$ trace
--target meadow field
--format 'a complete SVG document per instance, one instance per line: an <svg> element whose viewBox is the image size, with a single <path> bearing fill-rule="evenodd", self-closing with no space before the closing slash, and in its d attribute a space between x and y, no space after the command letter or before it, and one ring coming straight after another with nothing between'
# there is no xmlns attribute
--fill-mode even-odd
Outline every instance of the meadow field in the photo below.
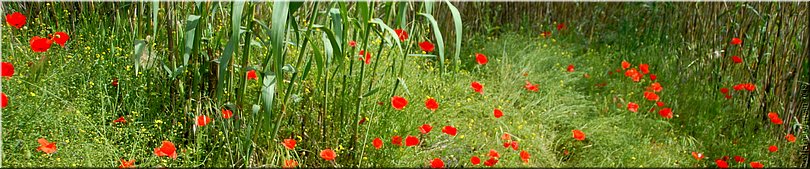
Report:
<svg viewBox="0 0 810 169"><path fill-rule="evenodd" d="M0 167L158 167L275 167L292 168L348 167L465 168L487 167L512 168L537 167L706 168L796 168L808 166L808 109L810 89L810 39L808 2L474 2L440 1L206 1L195 2L149 1L111 2L5 2L0 2L3 24L0 28L0 90L2 94Z"/></svg>

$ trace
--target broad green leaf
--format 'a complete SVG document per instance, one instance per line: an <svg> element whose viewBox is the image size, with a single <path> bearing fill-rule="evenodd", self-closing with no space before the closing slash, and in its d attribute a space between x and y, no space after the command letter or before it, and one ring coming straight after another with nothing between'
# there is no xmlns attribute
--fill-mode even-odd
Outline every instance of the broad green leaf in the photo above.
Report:
<svg viewBox="0 0 810 169"><path fill-rule="evenodd" d="M454 65L454 71L459 71L461 45L462 43L462 35L463 37L462 30L462 20L460 14L458 10L453 4L448 1L445 1L447 4L452 14L454 22L455 30L455 35L456 41L454 59L453 63Z"/></svg>
<svg viewBox="0 0 810 169"><path fill-rule="evenodd" d="M444 65L444 43L442 35L440 31L440 29L437 22L433 16L427 13L422 13L418 14L421 15L427 18L430 22L433 29L434 36L436 37L437 45L439 52L439 61L441 71L442 69L442 74L445 70Z"/></svg>
<svg viewBox="0 0 810 169"><path fill-rule="evenodd" d="M343 23L339 9L333 8L330 11L330 16L332 19L332 30L333 30L335 34L335 38L339 43L338 44L340 48L342 48L344 43L343 39L343 34L344 30Z"/></svg>
<svg viewBox="0 0 810 169"><path fill-rule="evenodd" d="M222 103L223 100L222 95L224 88L224 81L226 78L227 73L228 75L227 68L229 67L232 56L239 43L240 38L239 33L241 25L242 12L244 8L244 1L234 1L231 16L231 29L232 33L229 41L225 48L223 55L219 59L219 74L216 92L217 103Z"/></svg>
<svg viewBox="0 0 810 169"><path fill-rule="evenodd" d="M400 55L401 54L404 54L404 51L402 49L401 44L395 31L392 29L380 19L378 18L376 18L371 21L371 23L373 23L378 24L381 28L382 29L389 33L393 38L395 40L393 40L396 44L399 50Z"/></svg>
<svg viewBox="0 0 810 169"><path fill-rule="evenodd" d="M196 29L199 22L200 16L198 15L189 15L186 22L187 22L184 35L185 37L184 51L183 58L183 65L188 65L188 61L190 57L193 48L195 36Z"/></svg>

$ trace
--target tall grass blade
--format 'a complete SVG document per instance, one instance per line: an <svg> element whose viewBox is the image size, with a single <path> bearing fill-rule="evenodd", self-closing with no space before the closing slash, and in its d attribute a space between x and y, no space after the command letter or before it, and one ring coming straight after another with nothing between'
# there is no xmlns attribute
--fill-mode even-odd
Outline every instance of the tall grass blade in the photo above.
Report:
<svg viewBox="0 0 810 169"><path fill-rule="evenodd" d="M219 76L217 79L217 87L216 91L217 105L221 105L223 101L222 94L225 86L223 82L225 81L227 73L227 69L230 64L231 58L239 43L240 37L240 33L242 13L244 4L244 1L233 1L233 8L231 14L231 36L229 41L225 48L223 55L219 59Z"/></svg>
<svg viewBox="0 0 810 169"><path fill-rule="evenodd" d="M443 37L440 31L439 25L435 19L431 14L427 13L419 13L419 15L426 17L429 21L433 29L434 36L435 36L437 45L439 52L439 59L440 69L442 73L445 71L444 58L444 42Z"/></svg>
<svg viewBox="0 0 810 169"><path fill-rule="evenodd" d="M453 63L454 67L454 72L457 72L459 69L462 40L463 33L462 32L462 21L460 13L456 7L451 3L449 1L445 1L449 8L453 17L454 24L455 30L455 36L456 40L455 49L454 59Z"/></svg>

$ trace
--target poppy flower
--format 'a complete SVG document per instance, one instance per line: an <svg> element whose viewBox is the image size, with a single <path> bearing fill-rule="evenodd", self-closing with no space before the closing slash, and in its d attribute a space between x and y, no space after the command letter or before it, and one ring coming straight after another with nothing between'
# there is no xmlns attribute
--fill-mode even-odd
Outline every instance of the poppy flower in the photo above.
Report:
<svg viewBox="0 0 810 169"><path fill-rule="evenodd" d="M631 65L630 63L626 61L622 61L621 64L622 69L628 69Z"/></svg>
<svg viewBox="0 0 810 169"><path fill-rule="evenodd" d="M664 102L660 102L660 101L656 103L658 107L664 107L665 106Z"/></svg>
<svg viewBox="0 0 810 169"><path fill-rule="evenodd" d="M730 42L731 45L740 45L742 42L742 40L738 38L734 37L736 38L732 38L732 40Z"/></svg>
<svg viewBox="0 0 810 169"><path fill-rule="evenodd" d="M772 123L779 125L783 124L783 120L777 116L779 115L773 112L770 112L768 115L769 118Z"/></svg>
<svg viewBox="0 0 810 169"><path fill-rule="evenodd" d="M628 69L625 73L625 76L630 78L635 82L639 82L642 76L642 74L638 72L635 68L630 68L632 69Z"/></svg>
<svg viewBox="0 0 810 169"><path fill-rule="evenodd" d="M118 80L118 78L114 78L111 80L111 84L113 87L117 87L119 85Z"/></svg>
<svg viewBox="0 0 810 169"><path fill-rule="evenodd" d="M222 114L223 118L228 119L229 119L233 116L233 112L231 110L225 109L223 107L222 112Z"/></svg>
<svg viewBox="0 0 810 169"><path fill-rule="evenodd" d="M731 95L727 94L725 94L725 98L727 99L731 99L733 97Z"/></svg>
<svg viewBox="0 0 810 169"><path fill-rule="evenodd" d="M576 130L572 130L573 136L573 138L579 141L581 141L585 140L586 136L582 131L578 130L574 129Z"/></svg>
<svg viewBox="0 0 810 169"><path fill-rule="evenodd" d="M741 163L745 162L745 158L744 158L740 156L734 156L734 160L739 163Z"/></svg>
<svg viewBox="0 0 810 169"><path fill-rule="evenodd" d="M402 146L402 138L399 136L393 136L391 142L391 143L395 145Z"/></svg>
<svg viewBox="0 0 810 169"><path fill-rule="evenodd" d="M768 150L770 150L768 151L772 153L778 151L778 147L774 145L770 145L772 146L769 146Z"/></svg>
<svg viewBox="0 0 810 169"><path fill-rule="evenodd" d="M392 107L397 110L402 110L408 103L408 102L405 98L398 96L393 96L391 100Z"/></svg>
<svg viewBox="0 0 810 169"><path fill-rule="evenodd" d="M349 41L349 46L354 47L356 47L357 43L356 42L352 40L353 41Z"/></svg>
<svg viewBox="0 0 810 169"><path fill-rule="evenodd" d="M38 53L45 52L50 48L53 42L52 40L44 38L42 38L38 36L35 36L30 39L30 46L33 51Z"/></svg>
<svg viewBox="0 0 810 169"><path fill-rule="evenodd" d="M444 163L440 158L436 158L431 161L431 167L434 168L444 168Z"/></svg>
<svg viewBox="0 0 810 169"><path fill-rule="evenodd" d="M697 160L702 160L704 157L702 153L692 152L691 154L693 157L694 158Z"/></svg>
<svg viewBox="0 0 810 169"><path fill-rule="evenodd" d="M503 145L504 148L508 148L511 144L510 142L504 142Z"/></svg>
<svg viewBox="0 0 810 169"><path fill-rule="evenodd" d="M162 143L161 147L155 148L155 152L154 152L156 156L161 157L166 156L175 159L177 158L176 149L175 145L172 142L168 141L162 141Z"/></svg>
<svg viewBox="0 0 810 169"><path fill-rule="evenodd" d="M0 93L0 108L5 108L8 104L9 101L7 95L4 93Z"/></svg>
<svg viewBox="0 0 810 169"><path fill-rule="evenodd" d="M752 168L763 168L764 166L762 163L758 162L751 162L750 165Z"/></svg>
<svg viewBox="0 0 810 169"><path fill-rule="evenodd" d="M503 112L500 110L496 108L497 109L494 109L493 113L495 118L499 118L503 116Z"/></svg>
<svg viewBox="0 0 810 169"><path fill-rule="evenodd" d="M749 83L748 83L744 85L744 88L749 91L753 91L756 90L756 85Z"/></svg>
<svg viewBox="0 0 810 169"><path fill-rule="evenodd" d="M637 111L639 107L639 105L635 103L631 102L629 102L627 106L627 109L632 112L637 112Z"/></svg>
<svg viewBox="0 0 810 169"><path fill-rule="evenodd" d="M741 63L743 62L742 58L738 56L732 56L731 58L733 62L734 63L736 64Z"/></svg>
<svg viewBox="0 0 810 169"><path fill-rule="evenodd" d="M474 91L479 93L482 94L483 94L483 85L476 81L474 81L471 83L471 87L475 90Z"/></svg>
<svg viewBox="0 0 810 169"><path fill-rule="evenodd" d="M528 163L530 158L530 154L527 151L523 150L524 151L521 151L519 155L522 160L524 163Z"/></svg>
<svg viewBox="0 0 810 169"><path fill-rule="evenodd" d="M433 111L435 111L438 107L439 106L435 99L433 98L428 98L425 102L425 107L430 110Z"/></svg>
<svg viewBox="0 0 810 169"><path fill-rule="evenodd" d="M422 124L424 125L420 126L419 130L422 134L426 134L430 132L432 130L432 126L431 126L428 124Z"/></svg>
<svg viewBox="0 0 810 169"><path fill-rule="evenodd" d="M491 149L488 154L490 157L495 158L500 158L500 156L498 152L496 150L492 149Z"/></svg>
<svg viewBox="0 0 810 169"><path fill-rule="evenodd" d="M723 169L728 168L728 163L725 161L721 159L717 159L715 162L718 167L719 168Z"/></svg>
<svg viewBox="0 0 810 169"><path fill-rule="evenodd" d="M720 89L720 92L724 94L727 94L729 91L729 89L724 87Z"/></svg>
<svg viewBox="0 0 810 169"><path fill-rule="evenodd" d="M117 168L132 168L134 167L135 159L129 160L129 161L122 159L120 159L120 161L121 165Z"/></svg>
<svg viewBox="0 0 810 169"><path fill-rule="evenodd" d="M362 117L360 121L359 120L358 124L362 124L366 122L367 120L367 118L366 117Z"/></svg>
<svg viewBox="0 0 810 169"><path fill-rule="evenodd" d="M364 50L360 50L362 51L359 51L359 60L364 61L364 64L370 64L370 61L371 57L370 52L365 52ZM364 56L365 54L365 58Z"/></svg>
<svg viewBox="0 0 810 169"><path fill-rule="evenodd" d="M483 65L487 63L488 61L487 57L483 54L479 53L474 54L476 55L476 60L479 65Z"/></svg>
<svg viewBox="0 0 810 169"><path fill-rule="evenodd" d="M476 165L480 164L481 161L479 157L475 156L474 156L470 158L470 162L474 165Z"/></svg>
<svg viewBox="0 0 810 169"><path fill-rule="evenodd" d="M519 144L517 141L513 141L510 143L510 147L514 150L518 150Z"/></svg>
<svg viewBox="0 0 810 169"><path fill-rule="evenodd" d="M124 117L122 116L117 119L112 122L114 123L125 123L126 121Z"/></svg>
<svg viewBox="0 0 810 169"><path fill-rule="evenodd" d="M654 74L650 74L649 77L651 81L655 81L657 78L658 77Z"/></svg>
<svg viewBox="0 0 810 169"><path fill-rule="evenodd" d="M419 139L413 136L410 136L410 135L406 137L405 140L406 143L404 144L407 146L415 146L419 144Z"/></svg>
<svg viewBox="0 0 810 169"><path fill-rule="evenodd" d="M505 133L505 135L504 133L501 137L502 140L511 140L511 136L510 135Z"/></svg>
<svg viewBox="0 0 810 169"><path fill-rule="evenodd" d="M445 126L442 130L442 132L448 135L452 136L456 136L457 132L457 129L455 127L451 126Z"/></svg>
<svg viewBox="0 0 810 169"><path fill-rule="evenodd" d="M656 82L654 83L652 83L648 89L649 89L655 92L660 92L664 89L663 88L660 83Z"/></svg>
<svg viewBox="0 0 810 169"><path fill-rule="evenodd" d="M285 159L283 166L282 164L282 168L294 168L298 166L298 162L294 160L290 159L286 160Z"/></svg>
<svg viewBox="0 0 810 169"><path fill-rule="evenodd" d="M528 81L525 81L526 84L524 86L525 89L529 91L537 92L539 90L538 88L538 84L532 84Z"/></svg>
<svg viewBox="0 0 810 169"><path fill-rule="evenodd" d="M69 40L69 36L64 32L57 32L52 35L50 35L51 40L58 44L62 47L64 47L66 42Z"/></svg>
<svg viewBox="0 0 810 169"><path fill-rule="evenodd" d="M13 64L12 64L8 62L2 62L2 64L0 64L0 70L1 74L0 76L5 77L12 77L15 71Z"/></svg>
<svg viewBox="0 0 810 169"><path fill-rule="evenodd" d="M431 42L427 41L422 41L424 42L419 43L420 48L424 51L428 53L433 52L434 50L434 46Z"/></svg>
<svg viewBox="0 0 810 169"><path fill-rule="evenodd" d="M57 149L56 144L54 143L49 142L45 139L43 138L41 138L37 140L40 145L36 150L39 151L43 152L47 154L51 154L55 152Z"/></svg>
<svg viewBox="0 0 810 169"><path fill-rule="evenodd" d="M768 118L774 119L772 118L778 118L778 114L774 112L770 112L767 114Z"/></svg>
<svg viewBox="0 0 810 169"><path fill-rule="evenodd" d="M335 159L337 155L332 149L325 149L320 152L320 157L324 159L325 160L330 161Z"/></svg>
<svg viewBox="0 0 810 169"><path fill-rule="evenodd" d="M650 101L657 101L659 100L659 96L656 93L652 92L644 92L643 94L646 99Z"/></svg>
<svg viewBox="0 0 810 169"><path fill-rule="evenodd" d="M663 117L663 118L670 119L673 117L673 112L672 114L671 108L664 108L659 111L659 115Z"/></svg>
<svg viewBox="0 0 810 169"><path fill-rule="evenodd" d="M408 40L408 33L405 31L401 29L396 29L395 31L399 39L404 42L407 38Z"/></svg>
<svg viewBox="0 0 810 169"><path fill-rule="evenodd" d="M560 31L566 28L566 27L565 23L558 23L556 27L558 31Z"/></svg>
<svg viewBox="0 0 810 169"><path fill-rule="evenodd" d="M723 156L721 159L724 161L726 161L730 159L729 156Z"/></svg>
<svg viewBox="0 0 810 169"><path fill-rule="evenodd" d="M283 144L286 149L291 150L295 149L296 144L296 140L292 139L284 139L282 144Z"/></svg>
<svg viewBox="0 0 810 169"><path fill-rule="evenodd" d="M6 15L6 22L10 25L18 29L22 28L26 22L26 16L22 14L19 12L14 12L11 14Z"/></svg>
<svg viewBox="0 0 810 169"><path fill-rule="evenodd" d="M542 32L541 35L542 36L545 38L550 37L552 33L551 31L544 31L546 32Z"/></svg>
<svg viewBox="0 0 810 169"><path fill-rule="evenodd" d="M793 134L787 134L789 135L785 135L787 136L785 137L787 141L792 143L795 142L796 138Z"/></svg>
<svg viewBox="0 0 810 169"><path fill-rule="evenodd" d="M574 68L575 68L573 64L569 64L567 68L567 71L570 72L574 72Z"/></svg>
<svg viewBox="0 0 810 169"><path fill-rule="evenodd" d="M639 64L639 70L644 74L649 74L649 65L647 64Z"/></svg>
<svg viewBox="0 0 810 169"><path fill-rule="evenodd" d="M206 125L210 123L212 120L211 118L205 115L201 115L196 117L196 125L197 125L201 127Z"/></svg>
<svg viewBox="0 0 810 169"><path fill-rule="evenodd" d="M590 75L587 73L586 73L582 76L585 78L590 78Z"/></svg>
<svg viewBox="0 0 810 169"><path fill-rule="evenodd" d="M257 80L258 78L256 74L256 71L255 70L251 70L247 72L247 78L250 80Z"/></svg>
<svg viewBox="0 0 810 169"><path fill-rule="evenodd" d="M379 138L375 138L372 142L372 145L377 149L378 149L382 148L383 144L382 140L378 137Z"/></svg>
<svg viewBox="0 0 810 169"><path fill-rule="evenodd" d="M493 157L489 158L486 162L485 160L484 165L491 167L495 165L496 163L497 165L498 160L496 158Z"/></svg>

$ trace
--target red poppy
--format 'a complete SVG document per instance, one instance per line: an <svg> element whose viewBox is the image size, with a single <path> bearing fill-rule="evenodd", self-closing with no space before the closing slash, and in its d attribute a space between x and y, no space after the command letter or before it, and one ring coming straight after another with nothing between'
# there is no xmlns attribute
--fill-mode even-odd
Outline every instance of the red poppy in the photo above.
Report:
<svg viewBox="0 0 810 169"><path fill-rule="evenodd" d="M44 38L42 38L38 36L35 36L30 39L30 46L33 51L41 53L42 52L46 52L51 46L53 42L52 40Z"/></svg>
<svg viewBox="0 0 810 169"><path fill-rule="evenodd" d="M656 82L652 83L648 89L649 89L655 92L660 92L664 89L663 88L660 83Z"/></svg>
<svg viewBox="0 0 810 169"><path fill-rule="evenodd" d="M665 106L664 102L660 102L660 101L656 103L658 107L664 107Z"/></svg>
<svg viewBox="0 0 810 169"><path fill-rule="evenodd" d="M702 153L692 152L691 154L693 157L694 158L697 160L702 160L704 157Z"/></svg>
<svg viewBox="0 0 810 169"><path fill-rule="evenodd" d="M364 61L364 64L370 64L370 61L371 57L370 52L366 52L362 50L359 53L359 60ZM363 56L364 54L365 56L365 57Z"/></svg>
<svg viewBox="0 0 810 169"><path fill-rule="evenodd" d="M752 168L763 168L764 166L762 163L758 162L751 162L750 165Z"/></svg>
<svg viewBox="0 0 810 169"><path fill-rule="evenodd" d="M504 133L501 137L502 140L511 140L511 136L508 134Z"/></svg>
<svg viewBox="0 0 810 169"><path fill-rule="evenodd" d="M69 36L64 32L56 32L55 34L51 35L50 36L51 40L58 44L62 47L64 47L66 42L69 40Z"/></svg>
<svg viewBox="0 0 810 169"><path fill-rule="evenodd" d="M730 159L729 156L723 156L721 159L725 161Z"/></svg>
<svg viewBox="0 0 810 169"><path fill-rule="evenodd" d="M419 131L423 134L427 134L428 133L432 130L432 126L431 126L428 124L423 124L423 125L419 127Z"/></svg>
<svg viewBox="0 0 810 169"><path fill-rule="evenodd" d="M222 112L222 114L223 118L228 119L232 117L233 116L233 112L231 110L225 109L223 107Z"/></svg>
<svg viewBox="0 0 810 169"><path fill-rule="evenodd" d="M621 63L622 69L628 69L631 65L630 63L626 61L622 61Z"/></svg>
<svg viewBox="0 0 810 169"><path fill-rule="evenodd" d="M420 48L424 51L428 53L433 52L434 50L434 45L428 41L424 41L420 43L419 44Z"/></svg>
<svg viewBox="0 0 810 169"><path fill-rule="evenodd" d="M113 87L117 87L119 85L118 78L113 78L111 82L111 84Z"/></svg>
<svg viewBox="0 0 810 169"><path fill-rule="evenodd" d="M382 140L378 137L376 138L372 141L372 145L377 149L378 149L382 148L383 144Z"/></svg>
<svg viewBox="0 0 810 169"><path fill-rule="evenodd" d="M770 112L768 115L769 118L772 123L779 125L783 124L783 120L778 116L779 115L773 112Z"/></svg>
<svg viewBox="0 0 810 169"><path fill-rule="evenodd" d="M772 146L769 146L768 150L770 150L768 151L772 153L778 151L778 147L774 145L770 145Z"/></svg>
<svg viewBox="0 0 810 169"><path fill-rule="evenodd" d="M298 166L298 162L294 160L290 159L286 160L285 160L283 165L282 168L294 168Z"/></svg>
<svg viewBox="0 0 810 169"><path fill-rule="evenodd" d="M573 136L573 138L579 141L581 141L585 140L586 136L584 132L574 129L576 130L572 130Z"/></svg>
<svg viewBox="0 0 810 169"><path fill-rule="evenodd" d="M175 145L172 142L168 141L162 141L162 143L161 147L155 148L155 152L154 152L156 156L161 157L166 156L175 159L177 158L176 149Z"/></svg>
<svg viewBox="0 0 810 169"><path fill-rule="evenodd" d="M635 68L631 68L625 72L625 76L630 78L635 82L639 82L642 76L642 74L638 72Z"/></svg>
<svg viewBox="0 0 810 169"><path fill-rule="evenodd" d="M727 94L729 91L729 89L724 87L720 89L720 92L724 94Z"/></svg>
<svg viewBox="0 0 810 169"><path fill-rule="evenodd" d="M398 96L393 96L391 100L392 107L397 110L402 110L408 103L408 102L405 98Z"/></svg>
<svg viewBox="0 0 810 169"><path fill-rule="evenodd" d="M725 98L727 99L731 99L733 97L731 95L727 94L725 94Z"/></svg>
<svg viewBox="0 0 810 169"><path fill-rule="evenodd" d="M725 161L721 159L717 159L715 162L718 167L719 168L723 169L728 168L728 163Z"/></svg>
<svg viewBox="0 0 810 169"><path fill-rule="evenodd" d="M12 64L8 62L2 62L2 64L0 64L0 70L1 74L0 76L5 77L12 77L15 71L13 64Z"/></svg>
<svg viewBox="0 0 810 169"><path fill-rule="evenodd" d="M733 62L733 63L737 64L738 63L742 63L743 61L741 57L737 56L732 56L731 58Z"/></svg>
<svg viewBox="0 0 810 169"><path fill-rule="evenodd" d="M511 148L514 150L518 150L519 144L517 141L512 141L510 144Z"/></svg>
<svg viewBox="0 0 810 169"><path fill-rule="evenodd" d="M527 83L524 86L525 89L529 91L537 92L539 90L538 85L539 84L531 84L528 80L524 82Z"/></svg>
<svg viewBox="0 0 810 169"><path fill-rule="evenodd" d="M530 158L530 154L527 151L523 150L524 151L521 151L519 155L522 160L524 163L528 163Z"/></svg>
<svg viewBox="0 0 810 169"><path fill-rule="evenodd" d="M54 143L49 142L45 139L43 138L41 138L37 140L40 145L36 150L39 151L43 152L47 154L51 154L55 152L57 149L56 144Z"/></svg>
<svg viewBox="0 0 810 169"><path fill-rule="evenodd" d="M785 137L787 141L792 143L796 141L796 137L792 134L787 134Z"/></svg>
<svg viewBox="0 0 810 169"><path fill-rule="evenodd" d="M435 111L438 107L439 106L435 99L433 98L428 98L425 102L425 107L430 110L433 111Z"/></svg>
<svg viewBox="0 0 810 169"><path fill-rule="evenodd" d="M658 77L654 74L650 74L649 77L651 81L655 81L657 78Z"/></svg>
<svg viewBox="0 0 810 169"><path fill-rule="evenodd" d="M6 15L6 20L8 24L18 29L22 28L26 22L26 16L22 14L19 12L14 12L11 14Z"/></svg>
<svg viewBox="0 0 810 169"><path fill-rule="evenodd" d="M295 149L296 144L296 140L292 139L284 139L282 143L286 149L291 150Z"/></svg>
<svg viewBox="0 0 810 169"><path fill-rule="evenodd" d="M431 167L434 168L444 168L444 163L440 158L436 158L431 161Z"/></svg>
<svg viewBox="0 0 810 169"><path fill-rule="evenodd" d="M663 117L663 118L670 119L673 117L673 112L672 114L671 108L664 108L659 111L659 115Z"/></svg>
<svg viewBox="0 0 810 169"><path fill-rule="evenodd" d="M415 146L419 144L419 139L413 136L410 136L410 135L405 138L405 145L408 146Z"/></svg>
<svg viewBox="0 0 810 169"><path fill-rule="evenodd" d="M247 72L247 78L250 80L257 80L258 78L256 74L255 70L251 70Z"/></svg>
<svg viewBox="0 0 810 169"><path fill-rule="evenodd" d="M496 108L497 109L494 109L493 113L495 118L499 118L503 116L503 112L500 110Z"/></svg>
<svg viewBox="0 0 810 169"><path fill-rule="evenodd" d="M455 127L451 126L445 126L442 130L442 132L447 134L448 135L452 136L456 136L457 132L457 129Z"/></svg>
<svg viewBox="0 0 810 169"><path fill-rule="evenodd" d="M474 165L476 165L480 164L480 160L481 161L479 157L475 156L474 156L470 158L470 162Z"/></svg>
<svg viewBox="0 0 810 169"><path fill-rule="evenodd" d="M741 163L745 162L745 158L744 158L740 156L734 156L734 160L739 163Z"/></svg>
<svg viewBox="0 0 810 169"><path fill-rule="evenodd" d="M749 91L753 91L756 90L756 86L754 84L748 83L744 85L744 88Z"/></svg>
<svg viewBox="0 0 810 169"><path fill-rule="evenodd" d="M629 102L627 106L627 109L632 112L637 112L637 111L639 107L639 105L635 103L631 102Z"/></svg>
<svg viewBox="0 0 810 169"><path fill-rule="evenodd" d="M556 27L558 31L560 31L566 28L566 27L565 23L558 23Z"/></svg>
<svg viewBox="0 0 810 169"><path fill-rule="evenodd" d="M639 64L639 70L644 74L649 74L649 65L647 64Z"/></svg>
<svg viewBox="0 0 810 169"><path fill-rule="evenodd" d="M770 112L766 115L770 118L773 119L774 118L778 118L778 114L774 112Z"/></svg>
<svg viewBox="0 0 810 169"><path fill-rule="evenodd" d="M482 94L483 94L483 85L476 81L474 81L471 83L471 87L475 90L474 91L479 93Z"/></svg>
<svg viewBox="0 0 810 169"><path fill-rule="evenodd" d="M135 159L129 160L129 161L122 159L120 159L120 161L121 165L117 168L132 168L134 167Z"/></svg>
<svg viewBox="0 0 810 169"><path fill-rule="evenodd" d="M356 42L352 40L353 41L349 41L349 46L354 47L356 47L357 43Z"/></svg>
<svg viewBox="0 0 810 169"><path fill-rule="evenodd" d="M211 118L205 115L201 115L196 117L196 125L197 125L201 127L206 125L210 123L212 120Z"/></svg>
<svg viewBox="0 0 810 169"><path fill-rule="evenodd" d="M488 61L487 57L483 54L479 53L476 53L476 60L479 65L483 65L487 63Z"/></svg>
<svg viewBox="0 0 810 169"><path fill-rule="evenodd" d="M500 158L500 156L498 152L496 150L492 149L490 150L488 155L493 158Z"/></svg>
<svg viewBox="0 0 810 169"><path fill-rule="evenodd" d="M496 158L493 157L489 158L486 162L485 160L484 165L491 167L495 165L496 163L497 165L498 160Z"/></svg>
<svg viewBox="0 0 810 169"><path fill-rule="evenodd" d="M362 124L366 122L367 120L367 118L366 117L362 117L358 123L358 124Z"/></svg>
<svg viewBox="0 0 810 169"><path fill-rule="evenodd" d="M396 29L395 31L399 39L404 42L407 38L408 40L408 33L405 31L401 29Z"/></svg>
<svg viewBox="0 0 810 169"><path fill-rule="evenodd" d="M652 92L646 92L646 90L643 94L646 99L650 101L657 101L659 100L659 96L656 93Z"/></svg>
<svg viewBox="0 0 810 169"><path fill-rule="evenodd" d="M122 116L117 119L112 122L114 123L126 123L126 121L124 117Z"/></svg>
<svg viewBox="0 0 810 169"><path fill-rule="evenodd" d="M511 145L510 142L504 142L503 145L504 148L507 148Z"/></svg>
<svg viewBox="0 0 810 169"><path fill-rule="evenodd" d="M399 136L393 136L391 142L391 143L395 145L402 146L402 138Z"/></svg>
<svg viewBox="0 0 810 169"><path fill-rule="evenodd" d="M545 38L549 37L553 34L552 33L551 31L544 31L546 32L542 32L541 35L542 36Z"/></svg>
<svg viewBox="0 0 810 169"><path fill-rule="evenodd" d="M575 68L573 64L569 64L567 68L567 71L570 72L574 72L574 68Z"/></svg>
<svg viewBox="0 0 810 169"><path fill-rule="evenodd" d="M335 159L337 155L332 149L325 149L320 152L320 157L324 159L325 160L330 161Z"/></svg>
<svg viewBox="0 0 810 169"><path fill-rule="evenodd" d="M9 101L7 95L4 93L0 93L0 108L4 108L7 107Z"/></svg>
<svg viewBox="0 0 810 169"><path fill-rule="evenodd" d="M742 40L738 38L734 37L736 38L732 38L732 40L730 42L731 45L740 45L742 42Z"/></svg>

